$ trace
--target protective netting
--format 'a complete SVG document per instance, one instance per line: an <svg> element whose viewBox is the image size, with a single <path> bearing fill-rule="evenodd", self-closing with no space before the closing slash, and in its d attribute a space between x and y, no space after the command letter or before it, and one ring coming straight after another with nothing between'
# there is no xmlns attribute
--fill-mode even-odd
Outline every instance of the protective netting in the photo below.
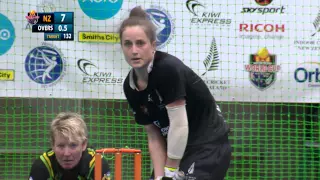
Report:
<svg viewBox="0 0 320 180"><path fill-rule="evenodd" d="M121 52L117 31L120 22L128 16L128 11L139 4L146 10L158 29L157 43L158 49L174 54L203 78L214 95L225 117L231 128L230 137L233 149L233 156L227 179L286 179L290 180L319 179L320 175L320 88L319 52L320 46L320 0L293 1L289 0L222 0L186 0L180 1L154 0L81 0L77 1L51 0L31 0L27 2L19 1L0 0L0 165L0 179L11 180L27 179L32 162L44 151L50 148L48 129L49 122L60 112L70 111L82 113L89 128L89 146L96 149L103 148L133 148L142 150L142 172L144 180L149 176L152 168L147 146L147 138L143 128L135 124L132 113L123 95L122 84L130 68L126 63ZM50 41L43 43L44 37L43 33L33 33L26 17L31 10L41 13L46 12L73 12L73 22L74 41ZM133 155L123 155L123 180L130 180L133 175ZM108 154L109 162L113 170L113 156ZM54 60L58 65L51 66Z"/></svg>

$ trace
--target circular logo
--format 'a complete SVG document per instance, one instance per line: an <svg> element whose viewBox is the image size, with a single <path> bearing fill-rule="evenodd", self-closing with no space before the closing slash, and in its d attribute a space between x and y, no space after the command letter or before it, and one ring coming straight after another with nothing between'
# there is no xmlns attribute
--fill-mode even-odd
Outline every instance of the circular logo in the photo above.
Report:
<svg viewBox="0 0 320 180"><path fill-rule="evenodd" d="M146 9L146 11L149 16L150 21L154 24L156 28L156 32L157 36L156 38L157 48L159 49L163 48L166 44L168 44L172 37L172 36L174 29L174 25L170 15L163 10L153 7L154 8Z"/></svg>
<svg viewBox="0 0 320 180"><path fill-rule="evenodd" d="M40 46L31 50L28 54L25 60L25 69L30 79L37 83L42 84L49 84L53 83L57 81L61 78L62 74L64 71L64 65L62 56L54 49L50 47L44 46Z"/></svg>
<svg viewBox="0 0 320 180"><path fill-rule="evenodd" d="M112 17L116 14L117 14L121 7L123 2L123 0L78 0L80 7L85 14L91 18L98 20L103 20L108 19Z"/></svg>
<svg viewBox="0 0 320 180"><path fill-rule="evenodd" d="M55 5L51 2L47 0L43 0L40 4L37 5L37 11L42 12L54 12L56 9Z"/></svg>
<svg viewBox="0 0 320 180"><path fill-rule="evenodd" d="M15 39L15 31L13 25L9 19L7 17L0 13L0 49L0 55L2 55L6 53L11 47L12 46Z"/></svg>
<svg viewBox="0 0 320 180"><path fill-rule="evenodd" d="M262 6L266 6L270 4L273 0L255 0L256 3Z"/></svg>

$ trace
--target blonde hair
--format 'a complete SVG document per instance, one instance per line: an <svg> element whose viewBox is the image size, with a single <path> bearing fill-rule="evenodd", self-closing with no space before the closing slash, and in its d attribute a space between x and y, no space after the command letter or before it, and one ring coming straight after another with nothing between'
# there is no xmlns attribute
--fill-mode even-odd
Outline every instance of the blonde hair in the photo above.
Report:
<svg viewBox="0 0 320 180"><path fill-rule="evenodd" d="M88 133L86 124L82 118L80 114L69 112L61 112L63 113L59 113L51 123L50 130L51 143L53 145L55 141L54 137L56 136L54 135L60 135L67 139L71 142L77 142L81 143L85 142L88 138Z"/></svg>

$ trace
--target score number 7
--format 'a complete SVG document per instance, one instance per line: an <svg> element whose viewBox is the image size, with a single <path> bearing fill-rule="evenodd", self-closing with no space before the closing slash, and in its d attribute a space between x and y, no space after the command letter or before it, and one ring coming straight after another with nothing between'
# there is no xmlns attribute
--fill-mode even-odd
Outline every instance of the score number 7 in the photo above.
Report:
<svg viewBox="0 0 320 180"><path fill-rule="evenodd" d="M62 17L61 22L63 22L65 18L65 14L61 14Z"/></svg>

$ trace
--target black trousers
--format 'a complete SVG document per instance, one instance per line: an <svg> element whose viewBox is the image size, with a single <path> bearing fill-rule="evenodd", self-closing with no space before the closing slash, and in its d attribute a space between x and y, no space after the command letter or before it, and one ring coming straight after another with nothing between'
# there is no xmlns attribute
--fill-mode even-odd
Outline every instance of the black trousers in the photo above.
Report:
<svg viewBox="0 0 320 180"><path fill-rule="evenodd" d="M223 180L227 173L231 160L232 148L228 139L228 136L226 135L219 140L214 142L201 145L193 146L187 146L183 159L181 161L179 169L184 172L186 176L185 180ZM153 178L153 172L151 176Z"/></svg>

